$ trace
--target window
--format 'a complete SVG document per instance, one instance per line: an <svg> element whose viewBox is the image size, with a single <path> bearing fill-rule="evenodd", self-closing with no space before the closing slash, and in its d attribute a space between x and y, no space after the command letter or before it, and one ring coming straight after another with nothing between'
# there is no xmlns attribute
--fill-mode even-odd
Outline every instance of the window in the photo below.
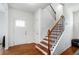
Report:
<svg viewBox="0 0 79 59"><path fill-rule="evenodd" d="M16 20L15 24L16 22L16 27L25 27L25 21L23 20Z"/></svg>

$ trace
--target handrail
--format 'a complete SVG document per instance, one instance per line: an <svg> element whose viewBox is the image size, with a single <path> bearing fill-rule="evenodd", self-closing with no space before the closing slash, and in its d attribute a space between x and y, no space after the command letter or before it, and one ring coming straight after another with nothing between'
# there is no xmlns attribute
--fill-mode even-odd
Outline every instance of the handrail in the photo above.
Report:
<svg viewBox="0 0 79 59"><path fill-rule="evenodd" d="M50 6L53 11L55 15L55 21L56 19L56 12L50 3Z"/></svg>
<svg viewBox="0 0 79 59"><path fill-rule="evenodd" d="M64 20L63 19L60 19L64 17L63 14L57 22L56 22L51 30L49 28L48 31L49 29L51 33L52 31L55 27L56 27L60 20Z"/></svg>
<svg viewBox="0 0 79 59"><path fill-rule="evenodd" d="M51 5L50 3L51 10L52 9L53 10L56 15L56 13L54 9Z"/></svg>

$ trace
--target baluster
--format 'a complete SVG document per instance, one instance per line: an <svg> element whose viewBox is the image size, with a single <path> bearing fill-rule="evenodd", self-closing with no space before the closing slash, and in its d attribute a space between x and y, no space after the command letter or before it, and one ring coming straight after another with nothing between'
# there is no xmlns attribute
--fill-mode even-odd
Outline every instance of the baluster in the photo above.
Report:
<svg viewBox="0 0 79 59"><path fill-rule="evenodd" d="M50 36L51 32L49 28L48 30L48 55L52 54L51 53L50 48Z"/></svg>

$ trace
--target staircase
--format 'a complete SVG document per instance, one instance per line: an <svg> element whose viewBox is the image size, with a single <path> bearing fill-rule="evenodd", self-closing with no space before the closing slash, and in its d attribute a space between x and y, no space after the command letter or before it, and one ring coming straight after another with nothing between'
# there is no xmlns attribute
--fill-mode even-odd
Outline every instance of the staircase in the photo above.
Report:
<svg viewBox="0 0 79 59"><path fill-rule="evenodd" d="M64 21L64 16L62 15L59 20L57 20L53 27L51 28L53 29L48 29L48 35L46 36L45 37L41 42L35 45L36 49L38 50L45 55L51 55L51 50L52 52L55 47L61 36L64 30L64 23L63 25Z"/></svg>

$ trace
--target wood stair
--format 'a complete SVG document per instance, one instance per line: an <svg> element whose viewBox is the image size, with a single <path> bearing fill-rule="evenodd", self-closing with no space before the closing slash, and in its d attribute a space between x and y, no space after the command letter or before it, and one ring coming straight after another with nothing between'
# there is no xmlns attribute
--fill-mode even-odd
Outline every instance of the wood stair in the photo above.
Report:
<svg viewBox="0 0 79 59"><path fill-rule="evenodd" d="M46 39L42 39L48 42L48 40L49 39L44 38ZM49 40L51 42L55 42L55 40Z"/></svg>
<svg viewBox="0 0 79 59"><path fill-rule="evenodd" d="M52 31L48 30L48 35L46 36L45 37L41 42L35 45L36 49L40 51L41 52L46 55L50 55L51 53L51 48L54 48L58 41L60 37L62 32L64 31L62 31L63 27L61 23L60 25L61 21L60 23L62 17L63 20L62 16L60 19L51 30Z"/></svg>

